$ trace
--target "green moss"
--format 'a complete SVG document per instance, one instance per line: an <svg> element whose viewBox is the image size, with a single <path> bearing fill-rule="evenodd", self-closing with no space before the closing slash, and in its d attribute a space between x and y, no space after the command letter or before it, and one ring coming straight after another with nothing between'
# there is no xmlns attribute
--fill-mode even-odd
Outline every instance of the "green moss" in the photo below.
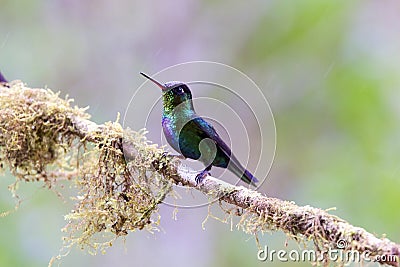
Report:
<svg viewBox="0 0 400 267"><path fill-rule="evenodd" d="M106 122L100 130L86 130L84 136L74 123L78 121L84 121L90 117L83 109L71 106L72 99L62 99L50 90L29 88L19 81L13 81L6 87L0 86L0 156L1 168L7 167L16 178L16 183L9 188L15 193L19 181L41 181L50 188L57 185L58 181L62 179L73 180L79 194L71 199L75 202L75 207L65 218L69 223L62 229L66 234L64 242L66 250L76 245L94 254L110 246L116 238L127 235L131 231L146 229L151 232L156 231L159 223L158 206L170 191L171 187L170 181L164 178L153 168L152 163L157 162L159 168L168 165L169 157L163 157L164 151L146 140L144 131L136 132L129 130L124 131L118 122Z"/></svg>
<svg viewBox="0 0 400 267"><path fill-rule="evenodd" d="M172 184L163 178L152 168L151 163L162 155L162 150L153 145L149 144L143 134L131 131L124 132L118 123L107 123L101 141L90 152L86 151L78 161L82 163L79 168L81 178L76 182L81 191L76 199L77 203L75 209L64 217L70 222L63 230L69 234L65 239L67 247L77 244L82 248L88 248L91 253L103 252L117 237L126 235L132 231L145 229L151 232L158 230L159 219L158 206L169 192ZM119 145L122 137L130 144L129 151L131 159L125 162L125 157ZM104 232L104 235L97 235Z"/></svg>
<svg viewBox="0 0 400 267"><path fill-rule="evenodd" d="M69 127L71 124L70 120L71 116L79 116L83 118L90 118L82 109L71 106L72 99L62 99L56 94L49 90L41 89L27 89L21 81L15 81L11 83L9 88L3 86L0 92L0 162L5 163L9 166L11 172L18 179L27 181L40 180L48 180L46 173L46 167L50 164L55 164L61 167L64 166L62 162L55 163L58 159L62 159L75 137L73 132ZM2 169L5 164L1 164Z"/></svg>

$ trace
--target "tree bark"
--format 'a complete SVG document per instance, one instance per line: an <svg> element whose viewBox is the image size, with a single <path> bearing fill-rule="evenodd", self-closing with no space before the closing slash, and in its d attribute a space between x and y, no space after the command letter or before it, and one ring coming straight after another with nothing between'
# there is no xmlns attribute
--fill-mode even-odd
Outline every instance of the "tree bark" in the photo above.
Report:
<svg viewBox="0 0 400 267"><path fill-rule="evenodd" d="M342 219L330 214L326 211L308 206L297 206L294 202L268 197L254 190L239 186L232 185L210 176L205 177L201 183L197 184L195 180L196 172L185 167L178 160L169 161L167 166L162 158L171 156L163 155L153 160L152 164L157 172L161 173L166 179L171 179L174 183L193 188L218 201L225 202L243 210L240 226L248 233L255 234L265 231L282 231L299 242L312 240L316 250L322 252L328 249L341 249L345 251L356 251L369 259L393 266L399 266L400 246L386 238L379 238L362 228L354 226ZM69 125L67 125L69 133L75 135L78 139L94 143L102 142L102 133L106 127L95 123L83 116L71 112L67 114ZM124 142L123 134L120 132L108 133L108 137L114 134L119 143L113 145L122 150L127 158L142 156L132 149L132 144ZM9 84L0 85L0 97L7 97L9 90L18 85L17 89L22 91L21 96L33 95L36 89L25 87L15 81ZM0 110L0 120L5 119L2 115L3 110ZM27 101L27 105L31 105L31 102ZM52 118L47 118L50 122ZM1 149L4 144L0 144Z"/></svg>

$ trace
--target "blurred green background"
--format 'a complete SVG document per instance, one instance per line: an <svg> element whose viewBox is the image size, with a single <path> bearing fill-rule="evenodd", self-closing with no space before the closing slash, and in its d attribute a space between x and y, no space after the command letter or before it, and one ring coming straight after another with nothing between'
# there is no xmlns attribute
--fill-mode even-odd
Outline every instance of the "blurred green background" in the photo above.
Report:
<svg viewBox="0 0 400 267"><path fill-rule="evenodd" d="M259 190L266 194L325 209L335 207L333 213L378 235L385 235L400 244L400 181L399 177L400 135L400 1L355 1L280 0L231 2L186 0L172 1L84 1L72 0L42 1L0 0L0 69L9 80L20 79L33 87L49 87L71 96L79 106L88 106L95 122L115 120L117 112L123 113L131 94L144 80L137 74L142 70L151 74L171 65L192 60L211 60L234 66L247 74L261 87L275 115L278 142L275 161L268 179ZM207 208L178 210L178 220L172 220L172 207L161 206L162 231L153 235L143 231L129 234L125 242L117 242L106 254L94 257L75 248L62 262L63 266L277 266L285 263L257 262L257 247L253 238L212 219L203 231L201 225L207 214ZM65 202L38 184L21 184L20 193L22 203L18 211L0 219L0 266L46 266L52 256L57 255L62 245L60 229L66 224L62 217L72 208L67 196ZM0 178L0 212L13 209L15 202L6 188L14 179L8 175ZM276 250L285 249L286 238L282 233L262 235L260 243ZM159 132L160 126L157 120L153 128ZM292 240L289 247L297 247ZM306 266L310 263L295 263Z"/></svg>

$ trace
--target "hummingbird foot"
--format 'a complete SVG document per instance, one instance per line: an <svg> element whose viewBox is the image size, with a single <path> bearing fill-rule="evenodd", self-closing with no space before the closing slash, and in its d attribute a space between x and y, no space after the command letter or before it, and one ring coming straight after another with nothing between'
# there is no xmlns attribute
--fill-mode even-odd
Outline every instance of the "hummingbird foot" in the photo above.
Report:
<svg viewBox="0 0 400 267"><path fill-rule="evenodd" d="M195 180L197 185L201 183L206 176L210 175L211 165L207 167L204 170L197 174Z"/></svg>

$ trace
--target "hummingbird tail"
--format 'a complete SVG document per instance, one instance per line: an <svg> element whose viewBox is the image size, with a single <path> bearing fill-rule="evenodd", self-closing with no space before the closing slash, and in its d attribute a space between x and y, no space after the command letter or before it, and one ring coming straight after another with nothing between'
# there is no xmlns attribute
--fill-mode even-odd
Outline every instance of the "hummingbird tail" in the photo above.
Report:
<svg viewBox="0 0 400 267"><path fill-rule="evenodd" d="M240 165L240 163L236 164L235 165L235 161L231 162L232 163L228 165L228 169L229 169L237 176L243 181L254 186L256 186L256 184L258 181L258 179L253 176L250 172Z"/></svg>
<svg viewBox="0 0 400 267"><path fill-rule="evenodd" d="M245 182L254 186L256 186L256 182L257 183L259 182L257 178L256 178L247 170L245 170L241 178L241 180L243 180Z"/></svg>

